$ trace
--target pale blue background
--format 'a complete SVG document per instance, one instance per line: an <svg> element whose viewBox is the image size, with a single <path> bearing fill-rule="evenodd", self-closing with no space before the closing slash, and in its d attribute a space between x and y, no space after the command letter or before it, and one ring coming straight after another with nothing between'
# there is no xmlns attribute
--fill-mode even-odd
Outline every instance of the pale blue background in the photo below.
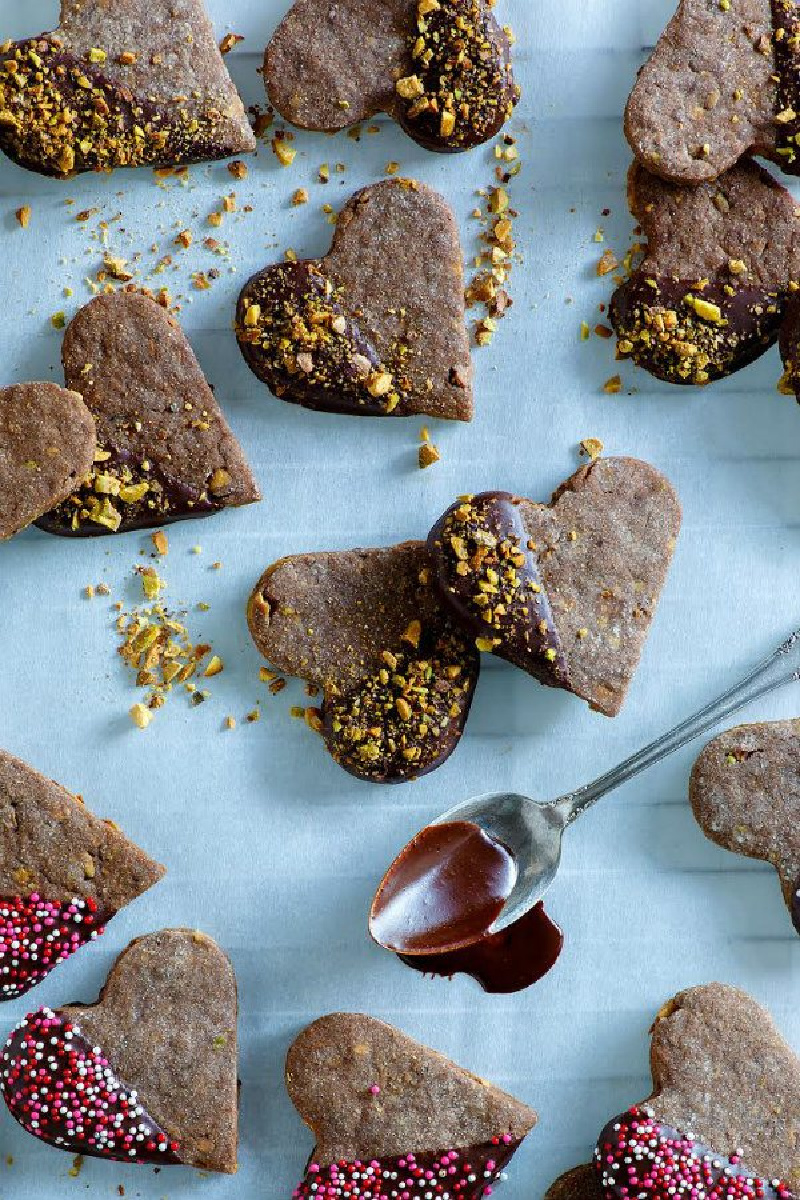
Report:
<svg viewBox="0 0 800 1200"><path fill-rule="evenodd" d="M423 474L416 468L417 421L369 421L308 413L272 399L244 367L231 332L234 299L245 277L290 246L303 253L323 252L331 232L320 209L381 175L388 159L444 191L462 218L466 253L474 254L473 189L492 181L491 151L447 159L428 155L390 126L360 142L298 134L298 160L285 172L264 146L241 184L220 165L192 170L188 185L157 186L147 170L58 184L0 164L0 242L3 266L2 382L61 377L52 312L83 304L103 251L74 213L97 204L113 224L109 247L126 258L154 243L182 265L159 280L191 297L180 317L262 484L262 505L170 529L166 574L172 604L211 604L189 622L226 660L208 703L193 710L177 695L143 734L126 717L136 695L116 655L110 602L136 595L129 579L147 536L64 543L33 531L0 548L0 743L80 793L170 866L166 881L116 919L105 939L58 970L35 994L0 1013L8 1028L31 1004L93 998L117 952L137 933L169 924L201 925L233 956L241 988L241 1170L233 1180L86 1161L78 1183L67 1175L72 1160L33 1141L1 1111L0 1128L0 1200L67 1200L83 1189L95 1196L188 1197L286 1200L312 1146L283 1089L282 1063L289 1040L308 1019L341 1006L387 1018L533 1104L541 1121L513 1162L505 1200L538 1200L556 1173L586 1158L605 1119L648 1092L648 1028L658 1007L679 988L715 979L745 986L770 1007L789 1040L800 1048L800 951L771 870L716 849L701 837L685 801L692 749L630 785L573 829L549 907L568 935L560 965L538 987L509 998L486 997L470 980L427 982L370 944L364 914L382 868L401 844L434 814L471 792L504 785L545 796L584 782L706 699L800 623L800 411L774 389L781 370L777 351L707 393L668 389L626 365L622 379L637 394L605 397L600 385L617 370L609 341L578 342L579 322L596 323L611 286L595 276L598 225L616 251L625 251L631 224L623 195L628 154L619 118L634 72L671 10L668 1L500 0L500 17L514 22L524 98L513 121L524 167L512 190L525 262L513 274L514 308L491 349L477 353L477 415L471 427L433 427L444 461ZM244 600L262 568L283 553L420 537L457 492L500 486L543 499L575 466L577 441L600 436L609 451L641 455L668 473L684 501L685 524L662 603L625 711L614 723L502 666L487 663L466 738L446 767L416 785L386 790L356 782L339 770L288 708L304 700L301 684L272 699L257 678L260 661L244 626ZM210 0L219 35L231 28L248 39L228 60L248 103L263 102L260 54L287 0ZM232 188L255 209L207 232L231 244L231 263L171 246L178 228L203 234L205 217ZM0 0L0 33L19 36L53 26L55 2ZM800 715L800 692L786 691L747 713L753 719ZM223 270L211 292L191 292L187 265ZM315 182L321 161L348 165L325 189ZM104 579L113 598L82 600L82 588ZM34 209L30 228L21 233L12 214L25 201ZM264 720L250 727L241 719L261 696ZM290 195L307 185L311 203L292 209ZM236 732L221 731L228 712L240 719Z"/></svg>

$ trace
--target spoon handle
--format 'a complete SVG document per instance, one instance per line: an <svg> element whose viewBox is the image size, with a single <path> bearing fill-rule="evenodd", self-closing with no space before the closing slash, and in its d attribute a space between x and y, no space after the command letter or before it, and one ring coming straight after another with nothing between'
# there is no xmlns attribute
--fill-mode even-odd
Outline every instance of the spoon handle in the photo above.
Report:
<svg viewBox="0 0 800 1200"><path fill-rule="evenodd" d="M789 637L781 646L737 684L703 708L596 780L560 798L554 804L561 812L567 826L604 795L618 787L640 772L662 760L725 719L750 702L790 682L800 680L800 629Z"/></svg>

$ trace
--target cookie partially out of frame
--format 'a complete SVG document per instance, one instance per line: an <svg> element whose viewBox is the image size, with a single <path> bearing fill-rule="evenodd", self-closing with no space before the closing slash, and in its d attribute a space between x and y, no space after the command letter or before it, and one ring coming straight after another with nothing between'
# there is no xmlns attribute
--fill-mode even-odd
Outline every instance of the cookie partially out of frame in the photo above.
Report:
<svg viewBox="0 0 800 1200"><path fill-rule="evenodd" d="M561 485L548 505L497 491L463 498L451 506L430 533L428 543L442 600L450 609L455 623L470 632L478 647L507 659L545 684L570 690L608 717L619 712L640 657L666 576L680 527L681 509L676 495L666 478L648 464L631 458L607 458L582 468Z"/></svg>
<svg viewBox="0 0 800 1200"><path fill-rule="evenodd" d="M110 822L99 819L85 808L83 801L10 754L0 751L0 1001L14 999L38 984L55 967L88 942L98 938L115 914L162 878L164 870Z"/></svg>
<svg viewBox="0 0 800 1200"><path fill-rule="evenodd" d="M728 850L771 863L779 874L783 895L798 933L800 929L800 721L777 721L735 727L713 739L705 748L695 763L690 780L689 795L695 817L708 837Z"/></svg>
<svg viewBox="0 0 800 1200"><path fill-rule="evenodd" d="M402 416L422 414L452 420L472 419L472 369L466 325L462 257L457 225L450 207L437 192L413 180L396 178L363 188L350 199L338 218L332 247L323 259L276 263L252 277L240 292L235 333L247 365L278 397L313 409L367 416Z"/></svg>
<svg viewBox="0 0 800 1200"><path fill-rule="evenodd" d="M248 622L257 648L274 667L307 680L323 690L322 708L311 719L336 762L354 775L372 782L401 782L419 777L439 766L455 750L467 718L479 672L478 655L469 637L449 618L433 584L431 562L424 543L410 542L390 548L299 555L282 559L267 570L256 585L248 605Z"/></svg>
<svg viewBox="0 0 800 1200"><path fill-rule="evenodd" d="M80 172L132 166L168 166L219 158L255 150L255 140L240 99L226 69L201 0L62 0L59 29L24 40L4 43L0 57L0 149L23 167L40 173L64 178Z"/></svg>
<svg viewBox="0 0 800 1200"><path fill-rule="evenodd" d="M629 173L628 194L631 213L640 224L648 243L643 261L613 295L610 312L620 358L629 358L658 378L674 384L706 384L738 370L763 354L778 338L787 297L800 279L800 228L792 195L761 167L746 160L716 180L692 188L662 181L635 164Z"/></svg>
<svg viewBox="0 0 800 1200"><path fill-rule="evenodd" d="M344 1188L353 1199L387 1194L401 1179L407 1200L443 1200L447 1196L477 1200L500 1175L538 1118L529 1107L387 1024L362 1014L337 1013L318 1019L301 1033L287 1052L285 1083L295 1106L317 1141L305 1177L295 1194L301 1200L323 1193L324 1187Z"/></svg>
<svg viewBox="0 0 800 1200"><path fill-rule="evenodd" d="M189 1166L233 1174L236 1168L238 1129L237 1043L237 993L233 967L209 936L189 929L168 929L136 939L117 959L96 1003L40 1010L27 1016L10 1035L0 1058L0 1089L13 1116L33 1135L64 1151L134 1163ZM58 1106L45 1102L58 1092Z"/></svg>
<svg viewBox="0 0 800 1200"><path fill-rule="evenodd" d="M465 150L493 138L510 116L520 93L513 80L509 36L493 16L491 0L336 0L296 0L266 47L264 77L270 103L289 121L302 128L334 132L382 112L389 114L414 140L429 149L441 151Z"/></svg>
<svg viewBox="0 0 800 1200"><path fill-rule="evenodd" d="M797 38L800 31L800 13L792 0L680 0L677 10L639 74L625 110L625 134L638 160L650 171L666 179L690 185L713 180L728 170L744 155L752 152L772 159L789 173L800 174L800 55Z"/></svg>
<svg viewBox="0 0 800 1200"><path fill-rule="evenodd" d="M93 418L79 395L50 383L44 382L19 384L0 389L0 541L10 538L67 497L91 469L95 451L96 433Z"/></svg>
<svg viewBox="0 0 800 1200"><path fill-rule="evenodd" d="M158 526L183 519L208 516L225 508L259 501L260 493L240 446L232 432L177 321L158 304L142 293L122 291L98 296L80 309L67 328L61 351L68 386L80 391L96 423L97 445L91 470L71 496L37 522L45 531L66 536L90 536Z"/></svg>

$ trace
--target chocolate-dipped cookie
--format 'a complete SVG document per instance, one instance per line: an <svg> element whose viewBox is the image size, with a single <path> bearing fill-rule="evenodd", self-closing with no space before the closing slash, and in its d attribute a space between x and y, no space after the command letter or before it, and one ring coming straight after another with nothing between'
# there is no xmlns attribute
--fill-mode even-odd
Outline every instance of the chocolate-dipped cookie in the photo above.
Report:
<svg viewBox="0 0 800 1200"><path fill-rule="evenodd" d="M19 384L0 389L0 541L10 538L67 497L90 470L94 456L96 435L94 420L79 395L47 382Z"/></svg>
<svg viewBox="0 0 800 1200"><path fill-rule="evenodd" d="M689 796L696 819L708 837L728 850L771 863L778 872L784 897L796 929L800 934L800 721L778 721L735 727L713 739L705 748L695 763L690 780Z"/></svg>
<svg viewBox="0 0 800 1200"><path fill-rule="evenodd" d="M658 378L674 384L706 384L736 371L758 358L778 337L787 295L800 278L800 228L792 196L760 166L745 160L714 181L692 188L662 181L635 164L629 174L628 195L631 211L647 238L645 259L613 294L609 315L617 336L618 358L629 358Z"/></svg>
<svg viewBox="0 0 800 1200"><path fill-rule="evenodd" d="M652 172L664 178L691 185L715 179L748 153L767 156L789 173L800 174L800 115L800 53L798 49L800 18L795 0L683 0L639 75L625 110L625 134L638 160Z"/></svg>
<svg viewBox="0 0 800 1200"><path fill-rule="evenodd" d="M291 1046L286 1059L286 1084L293 1103L317 1140L304 1180L295 1192L296 1200L308 1200L318 1194L345 1194L357 1200L371 1196L402 1195L411 1200L444 1200L448 1195L473 1200L485 1195L537 1121L535 1111L389 1025L361 1014L336 1013L319 1019L303 1031Z"/></svg>
<svg viewBox="0 0 800 1200"><path fill-rule="evenodd" d="M411 542L390 548L298 555L281 560L264 572L248 603L249 628L258 650L279 670L299 676L324 690L321 710L311 710L310 723L320 732L331 755L346 771L371 782L401 782L422 776L443 763L456 747L467 719L479 671L478 655L469 637L450 619L435 590L430 559L424 543Z"/></svg>
<svg viewBox="0 0 800 1200"><path fill-rule="evenodd" d="M297 126L331 133L382 112L392 116L413 139L426 148L439 151L466 150L495 136L510 116L520 93L513 79L509 36L492 14L493 0L340 0L333 6L326 0L296 0L266 47L264 77L269 100L283 117Z"/></svg>
<svg viewBox="0 0 800 1200"><path fill-rule="evenodd" d="M639 659L672 557L681 521L680 503L668 481L649 464L629 458L607 458L581 468L556 491L549 506L498 491L463 498L452 505L432 529L428 542L439 590L456 623L470 632L478 648L506 659L549 686L566 688L609 717L618 714Z"/></svg>
<svg viewBox="0 0 800 1200"><path fill-rule="evenodd" d="M791 294L786 305L784 319L780 330L779 347L784 367L784 375L780 385L781 390L790 389L795 392L795 397L800 399L800 296Z"/></svg>
<svg viewBox="0 0 800 1200"><path fill-rule="evenodd" d="M152 299L140 293L123 291L99 296L80 309L67 328L61 352L67 384L80 391L97 425L97 446L89 475L70 497L36 522L46 532L68 536L92 536L164 525L182 519L208 516L226 507L256 502L261 496L238 442L230 429L187 340L176 321Z"/></svg>
<svg viewBox="0 0 800 1200"><path fill-rule="evenodd" d="M64 178L80 172L131 166L173 166L255 150L255 140L239 97L224 64L201 0L61 0L60 26L55 31L3 45L0 60L0 149L20 165L42 174Z"/></svg>
<svg viewBox="0 0 800 1200"><path fill-rule="evenodd" d="M229 1173L236 1171L238 1117L236 980L229 959L207 935L187 929L168 929L134 940L116 961L96 1003L39 1010L25 1018L10 1035L0 1058L0 1087L10 1112L28 1132L57 1148L74 1153L129 1162L188 1166Z"/></svg>
<svg viewBox="0 0 800 1200"><path fill-rule="evenodd" d="M280 398L312 409L369 416L425 414L443 419L470 420L472 415L472 366L466 327L462 257L456 221L446 201L430 188L413 180L394 178L357 191L339 215L331 249L323 259L276 263L252 277L240 293L235 330L241 351L251 370Z"/></svg>
<svg viewBox="0 0 800 1200"><path fill-rule="evenodd" d="M85 808L82 800L11 755L0 751L0 1000L12 1000L34 987L54 968L90 940L100 937L111 917L163 877L164 869L124 836L113 823L97 818Z"/></svg>

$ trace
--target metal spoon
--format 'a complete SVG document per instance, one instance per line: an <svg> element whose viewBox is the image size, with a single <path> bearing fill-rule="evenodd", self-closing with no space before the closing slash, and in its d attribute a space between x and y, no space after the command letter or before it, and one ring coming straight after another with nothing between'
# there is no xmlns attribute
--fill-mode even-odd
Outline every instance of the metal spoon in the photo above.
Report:
<svg viewBox="0 0 800 1200"><path fill-rule="evenodd" d="M790 682L800 680L800 633L799 629L771 655L732 688L670 731L592 782L552 801L538 801L517 793L489 793L463 802L436 819L432 824L469 820L511 851L517 867L516 881L501 913L488 933L500 932L521 918L540 901L553 882L560 864L563 833L566 829L598 800L647 768L659 762L750 702ZM465 947L473 942L463 942L452 949Z"/></svg>

